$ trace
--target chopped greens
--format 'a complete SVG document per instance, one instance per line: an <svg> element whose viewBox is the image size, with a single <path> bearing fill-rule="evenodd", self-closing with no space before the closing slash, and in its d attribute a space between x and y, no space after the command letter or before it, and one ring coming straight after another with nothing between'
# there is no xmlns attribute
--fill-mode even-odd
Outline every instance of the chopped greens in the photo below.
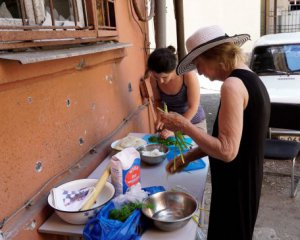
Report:
<svg viewBox="0 0 300 240"><path fill-rule="evenodd" d="M170 146L175 145L175 139L170 138L166 139L164 139L158 136L152 136L150 137L149 137L148 141L151 143L160 143L166 146Z"/></svg>
<svg viewBox="0 0 300 240"><path fill-rule="evenodd" d="M126 220L131 214L134 210L143 208L144 206L148 208L153 208L153 206L149 204L145 205L145 204L138 202L140 203L129 202L131 203L125 204L119 209L112 209L109 213L109 219L117 220L123 222L127 221Z"/></svg>
<svg viewBox="0 0 300 240"><path fill-rule="evenodd" d="M170 137L166 139L161 138L160 136L153 135L149 137L148 140L151 143L158 143L162 144L166 146L176 146L176 138L174 137ZM182 141L180 143L184 149L189 149L192 144L186 141L187 140L183 137Z"/></svg>

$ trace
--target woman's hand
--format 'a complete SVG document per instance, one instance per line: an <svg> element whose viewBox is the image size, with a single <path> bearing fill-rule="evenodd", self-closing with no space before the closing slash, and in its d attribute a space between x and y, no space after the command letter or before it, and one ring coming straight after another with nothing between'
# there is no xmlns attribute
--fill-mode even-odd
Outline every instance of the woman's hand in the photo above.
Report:
<svg viewBox="0 0 300 240"><path fill-rule="evenodd" d="M180 172L192 162L200 158L207 156L207 154L203 152L200 148L196 147L196 148L191 149L187 152L184 155L183 153L184 162L182 162L182 159L180 155L173 159L174 160L169 161L167 165L166 166L166 171L171 174L172 174ZM175 167L174 165L175 163Z"/></svg>
<svg viewBox="0 0 300 240"><path fill-rule="evenodd" d="M159 120L158 120L155 125L156 132L157 130L159 132L163 130L164 124Z"/></svg>
<svg viewBox="0 0 300 240"><path fill-rule="evenodd" d="M175 157L173 160L169 161L167 165L166 166L166 171L171 174L177 173L182 171L189 163L190 162L186 160L185 155L183 155L185 161L184 162L183 164L180 154L179 156Z"/></svg>
<svg viewBox="0 0 300 240"><path fill-rule="evenodd" d="M166 139L172 136L174 136L174 132L170 131L166 129L163 129L160 133L160 137L164 139Z"/></svg>
<svg viewBox="0 0 300 240"><path fill-rule="evenodd" d="M181 115L177 113L173 112L165 113L160 112L159 114L160 116L160 120L163 124L164 128L165 128L174 132L177 131L183 131L184 133L184 130L190 122L190 121Z"/></svg>

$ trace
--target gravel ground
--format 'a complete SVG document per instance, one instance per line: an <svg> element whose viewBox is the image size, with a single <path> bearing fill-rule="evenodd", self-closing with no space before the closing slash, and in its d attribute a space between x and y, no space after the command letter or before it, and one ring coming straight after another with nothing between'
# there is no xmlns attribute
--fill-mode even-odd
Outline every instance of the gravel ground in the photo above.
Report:
<svg viewBox="0 0 300 240"><path fill-rule="evenodd" d="M291 161L275 161L267 160L264 165L264 176L262 189L262 193L259 212L253 240L300 240L300 193L294 198L290 198L290 180L289 176L291 167ZM216 114L218 109L219 101L219 92L214 92L206 93L201 90L201 102L207 114L207 124L208 132L211 133ZM210 174L208 174L208 178L204 195L204 208L209 210L211 189L210 178ZM300 158L298 157L296 164L296 174L300 179ZM207 223L209 212L204 213L204 232L207 227ZM287 176L279 176L272 174L274 172L287 174ZM300 192L300 187L299 187L297 192Z"/></svg>

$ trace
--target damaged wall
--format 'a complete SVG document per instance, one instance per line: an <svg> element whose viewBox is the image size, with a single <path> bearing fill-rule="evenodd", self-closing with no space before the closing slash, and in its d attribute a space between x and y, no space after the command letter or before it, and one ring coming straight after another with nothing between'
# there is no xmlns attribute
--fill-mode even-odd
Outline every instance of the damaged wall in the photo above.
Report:
<svg viewBox="0 0 300 240"><path fill-rule="evenodd" d="M140 79L143 77L147 51L145 47L147 32L146 23L137 23L133 18L129 1L116 1L116 12L119 36L118 41L132 44L132 46L92 54L27 64L24 65L16 61L8 60L0 60L0 100L1 104L0 125L0 167L1 171L0 180L0 210L0 221L12 215L44 187L48 186L39 195L46 195L49 188L55 184L55 176L74 165L88 154L91 149L112 133L127 116L143 104L139 88ZM21 218L16 217L5 223L2 229L4 234L17 226L17 230L10 236L16 239L48 239L43 235L37 233L37 229L49 214L40 202L46 199L32 203L27 212L35 208L34 214L20 213ZM112 137L110 142L124 136L130 132L149 132L152 123L146 107L133 116L116 135ZM90 167L79 169L76 177L86 177L102 159L99 155ZM67 176L71 172L65 172L60 180ZM37 225L28 227L32 221Z"/></svg>

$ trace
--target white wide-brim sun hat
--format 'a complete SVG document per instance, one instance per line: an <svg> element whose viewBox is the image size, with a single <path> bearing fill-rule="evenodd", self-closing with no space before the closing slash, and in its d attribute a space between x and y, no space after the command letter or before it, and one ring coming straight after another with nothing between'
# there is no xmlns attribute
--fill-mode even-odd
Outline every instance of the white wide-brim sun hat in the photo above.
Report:
<svg viewBox="0 0 300 240"><path fill-rule="evenodd" d="M214 47L224 43L231 42L241 47L247 40L250 40L250 34L244 34L229 36L217 25L207 27L198 29L195 33L188 38L186 42L186 46L188 53L179 63L176 69L177 74L180 75L193 70L197 68L192 61L204 52Z"/></svg>

